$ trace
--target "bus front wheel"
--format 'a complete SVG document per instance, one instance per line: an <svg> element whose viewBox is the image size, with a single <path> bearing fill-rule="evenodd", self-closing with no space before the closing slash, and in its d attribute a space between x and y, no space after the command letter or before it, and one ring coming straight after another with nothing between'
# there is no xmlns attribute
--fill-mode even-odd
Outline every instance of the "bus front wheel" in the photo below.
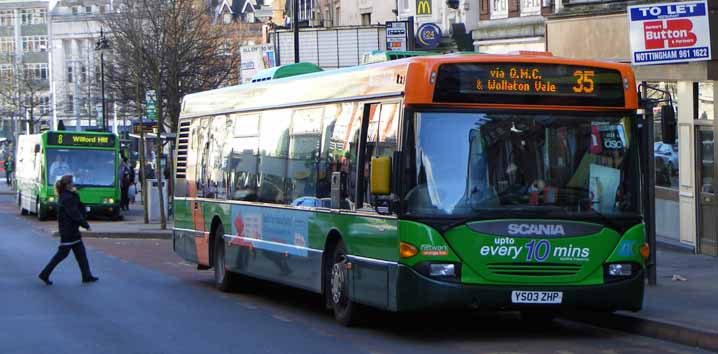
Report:
<svg viewBox="0 0 718 354"><path fill-rule="evenodd" d="M335 247L331 260L327 266L326 273L327 283L325 289L325 293L332 308L336 320L343 325L350 326L357 324L359 319L360 305L355 303L349 298L348 289L348 263L347 252L344 243L340 240Z"/></svg>
<svg viewBox="0 0 718 354"><path fill-rule="evenodd" d="M39 196L36 200L36 214L39 221L46 221L48 217L48 215L47 210L42 207L42 202L41 204Z"/></svg>
<svg viewBox="0 0 718 354"><path fill-rule="evenodd" d="M21 215L28 215L29 211L23 207L22 200L22 195L20 192L18 195L18 205L20 209Z"/></svg>
<svg viewBox="0 0 718 354"><path fill-rule="evenodd" d="M231 292L235 286L236 280L236 275L226 269L226 262L224 240L223 242L224 233L223 226L221 225L217 227L214 236L214 271L215 287L221 291L226 292Z"/></svg>

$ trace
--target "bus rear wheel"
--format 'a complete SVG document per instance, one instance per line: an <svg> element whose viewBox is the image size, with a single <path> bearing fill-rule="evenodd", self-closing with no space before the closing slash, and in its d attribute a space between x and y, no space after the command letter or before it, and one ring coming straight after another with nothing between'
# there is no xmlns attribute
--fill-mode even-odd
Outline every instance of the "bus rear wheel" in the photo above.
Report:
<svg viewBox="0 0 718 354"><path fill-rule="evenodd" d="M335 247L332 256L325 269L326 279L325 294L332 309L336 320L343 325L348 326L356 325L359 321L360 317L361 305L355 303L349 298L348 289L349 289L348 282L348 260L346 248L342 240L340 240Z"/></svg>
<svg viewBox="0 0 718 354"><path fill-rule="evenodd" d="M215 287L221 291L226 292L232 292L236 284L236 280L237 276L233 273L227 270L226 265L226 258L224 242L223 238L224 234L223 226L221 224L216 230L214 236L214 271Z"/></svg>

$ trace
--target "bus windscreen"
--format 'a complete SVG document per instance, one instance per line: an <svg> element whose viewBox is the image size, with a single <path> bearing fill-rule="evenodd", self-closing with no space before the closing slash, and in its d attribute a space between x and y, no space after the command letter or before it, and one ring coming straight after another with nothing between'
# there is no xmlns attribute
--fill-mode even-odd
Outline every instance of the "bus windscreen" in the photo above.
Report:
<svg viewBox="0 0 718 354"><path fill-rule="evenodd" d="M115 177L117 169L115 163L115 152L110 150L47 149L48 177L48 184L52 185L60 178L65 175L73 175L75 185L86 187L111 187L115 186Z"/></svg>
<svg viewBox="0 0 718 354"><path fill-rule="evenodd" d="M624 82L619 71L609 69L572 65L517 63L453 63L440 65L434 96L434 102L458 103L545 105L612 107L625 107L624 89Z"/></svg>

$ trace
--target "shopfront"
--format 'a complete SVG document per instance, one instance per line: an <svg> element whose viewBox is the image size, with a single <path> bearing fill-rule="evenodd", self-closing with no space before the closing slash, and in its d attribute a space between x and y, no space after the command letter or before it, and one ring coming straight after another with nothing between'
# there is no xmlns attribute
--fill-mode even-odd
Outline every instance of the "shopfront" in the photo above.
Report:
<svg viewBox="0 0 718 354"><path fill-rule="evenodd" d="M645 82L671 93L678 120L678 138L675 144L663 144L660 134L660 121L657 120L656 140L653 147L656 166L656 231L659 240L706 254L718 256L718 178L718 164L714 163L718 157L718 147L714 142L714 137L718 137L718 111L714 95L718 74L718 60L690 63L642 66L635 66L637 82ZM546 20L546 49L557 56L631 62L631 50L629 40L629 22L626 12L596 16L591 14L551 17ZM718 24L715 14L710 14L713 58L717 57Z"/></svg>

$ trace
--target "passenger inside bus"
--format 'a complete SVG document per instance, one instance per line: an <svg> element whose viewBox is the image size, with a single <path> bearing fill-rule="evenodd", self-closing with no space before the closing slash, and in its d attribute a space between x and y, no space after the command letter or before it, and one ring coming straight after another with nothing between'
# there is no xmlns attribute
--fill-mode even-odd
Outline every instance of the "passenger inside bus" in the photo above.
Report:
<svg viewBox="0 0 718 354"><path fill-rule="evenodd" d="M406 197L409 212L419 214L469 215L482 211L513 209L532 210L541 209L577 213L596 211L614 213L635 210L638 204L634 196L624 191L637 190L637 160L630 158L635 150L630 142L630 121L616 118L554 117L547 115L521 115L446 113L422 114L418 121L415 139L416 180Z"/></svg>

